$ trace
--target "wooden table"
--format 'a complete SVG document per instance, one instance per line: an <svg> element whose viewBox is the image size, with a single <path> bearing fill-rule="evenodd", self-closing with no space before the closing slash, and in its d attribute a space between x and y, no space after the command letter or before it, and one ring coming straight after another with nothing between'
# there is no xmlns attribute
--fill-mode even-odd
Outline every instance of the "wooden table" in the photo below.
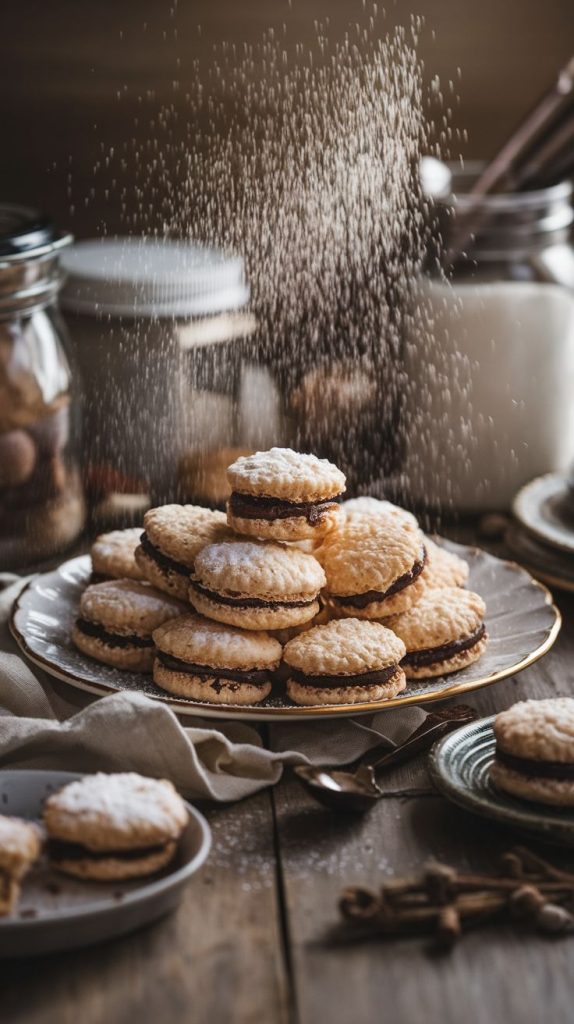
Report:
<svg viewBox="0 0 574 1024"><path fill-rule="evenodd" d="M153 927L107 945L39 960L6 962L0 969L0 1020L6 1024L251 1024L352 1024L434 1022L460 1024L538 1024L545 1019L555 1024L571 1024L574 936L557 942L500 928L486 928L470 933L447 957L429 957L422 939L334 947L325 941L326 932L337 919L337 901L343 886L355 883L374 885L393 875L415 871L429 858L441 858L461 868L495 867L498 854L519 838L463 812L429 790L422 794L412 791L413 770L406 765L389 777L389 787L404 794L383 799L367 818L335 816L314 803L291 775L274 788L236 805L206 809L213 831L213 851L206 865L192 880L179 911ZM554 650L542 661L516 677L468 698L483 716L504 708L521 698L569 695L574 688L574 598L559 598L565 624Z"/></svg>

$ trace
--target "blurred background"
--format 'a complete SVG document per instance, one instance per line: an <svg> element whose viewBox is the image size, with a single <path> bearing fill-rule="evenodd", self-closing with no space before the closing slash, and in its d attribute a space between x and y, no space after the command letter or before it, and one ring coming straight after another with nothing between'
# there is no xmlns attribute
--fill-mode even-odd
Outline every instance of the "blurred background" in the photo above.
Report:
<svg viewBox="0 0 574 1024"><path fill-rule="evenodd" d="M181 0L177 7L155 0L101 0L97 3L79 3L75 0L14 0L3 5L0 45L0 74L5 78L0 93L0 112L5 138L0 171L0 194L5 201L28 203L44 209L79 236L122 229L119 194L106 174L105 156L133 133L136 143L155 130L154 119L161 108L172 103L181 114L173 130L185 130L185 94L194 59L210 53L214 43L256 43L266 29L288 23L294 39L312 40L315 21L329 19L328 37L336 42L360 10L359 0ZM388 5L387 24L406 23L413 12L426 19L419 46L427 80L438 74L443 83L454 80L461 101L453 113L453 126L469 135L453 148L453 156L482 157L491 155L518 118L551 81L558 66L570 56L573 34L572 0L396 0Z"/></svg>

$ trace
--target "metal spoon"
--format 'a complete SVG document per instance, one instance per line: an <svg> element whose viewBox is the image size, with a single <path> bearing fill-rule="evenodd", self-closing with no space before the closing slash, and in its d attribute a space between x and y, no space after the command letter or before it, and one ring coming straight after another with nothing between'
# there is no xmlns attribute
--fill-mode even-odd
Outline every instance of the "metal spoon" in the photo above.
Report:
<svg viewBox="0 0 574 1024"><path fill-rule="evenodd" d="M429 748L440 736L451 729L474 720L478 715L471 707L458 705L428 715L419 728L403 743L389 750L386 740L369 751L354 772L303 765L296 766L294 771L312 795L327 807L345 812L361 812L369 809L383 796L383 791L376 782L375 769L390 768Z"/></svg>

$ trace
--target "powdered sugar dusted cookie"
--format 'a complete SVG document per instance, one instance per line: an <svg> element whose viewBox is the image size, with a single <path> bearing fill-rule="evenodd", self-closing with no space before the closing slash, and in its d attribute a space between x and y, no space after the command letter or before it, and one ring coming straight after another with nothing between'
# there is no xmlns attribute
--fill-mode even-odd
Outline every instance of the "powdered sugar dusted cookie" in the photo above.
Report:
<svg viewBox="0 0 574 1024"><path fill-rule="evenodd" d="M79 650L97 660L121 669L137 671L151 671L153 660L152 631L166 621L184 613L186 609L181 603L154 589L147 584L129 580L112 580L88 586L81 596L78 617L72 633L73 642Z"/></svg>
<svg viewBox="0 0 574 1024"><path fill-rule="evenodd" d="M280 629L308 621L319 612L318 594L325 583L325 573L313 556L291 547L270 541L237 540L207 546L197 555L194 575L190 585L189 599L199 613L210 618L246 629Z"/></svg>
<svg viewBox="0 0 574 1024"><path fill-rule="evenodd" d="M192 505L171 504L149 510L144 517L144 532L135 556L137 563L146 579L159 589L183 600L187 598L190 577L193 572L196 554L206 545L229 538L233 534L227 527L224 513Z"/></svg>
<svg viewBox="0 0 574 1024"><path fill-rule="evenodd" d="M426 562L426 552L422 532L407 522L362 517L344 523L341 528L328 534L316 554L325 569L327 580L327 600L340 612L351 617L370 619L379 619L410 608L418 600L425 587L420 578Z"/></svg>
<svg viewBox="0 0 574 1024"><path fill-rule="evenodd" d="M39 856L41 848L41 838L40 831L34 823L17 818L0 815L0 917L12 912L18 900L21 881Z"/></svg>
<svg viewBox="0 0 574 1024"><path fill-rule="evenodd" d="M484 652L488 640L484 623L485 606L481 597L475 593L455 587L426 590L414 608L387 620L387 625L403 640L407 652L402 662L407 678L417 679L445 675L465 667L478 659Z"/></svg>
<svg viewBox="0 0 574 1024"><path fill-rule="evenodd" d="M271 692L272 674L278 667L282 652L281 644L264 632L247 631L194 615L186 615L163 626L154 632L154 640L157 650L154 666L154 680L159 687L179 696L195 700L221 704L250 705L259 703Z"/></svg>
<svg viewBox="0 0 574 1024"><path fill-rule="evenodd" d="M228 478L232 491L227 507L228 524L238 532L263 538L292 541L323 536L340 518L340 507L337 500L345 489L345 476L338 468L325 459L283 448L273 448L267 451L240 458L228 468Z"/></svg>
<svg viewBox="0 0 574 1024"><path fill-rule="evenodd" d="M284 650L284 661L287 668L287 691L293 702L304 705L354 703L376 701L394 696L406 686L405 676L399 664L405 653L405 646L393 632L378 623L347 618L314 627L288 642Z"/></svg>
<svg viewBox="0 0 574 1024"><path fill-rule="evenodd" d="M496 756L490 770L491 781L500 789L518 798L557 806L574 807L574 699L566 697L519 702L496 716L493 727L496 739Z"/></svg>
<svg viewBox="0 0 574 1024"><path fill-rule="evenodd" d="M189 819L185 806L170 781L147 778L135 773L106 774L98 773L69 784L48 798L44 807L44 821L49 837L48 851L55 867L68 874L87 879L104 880L133 878L151 874L168 864L176 851L177 843Z"/></svg>
<svg viewBox="0 0 574 1024"><path fill-rule="evenodd" d="M462 587L466 584L469 574L468 564L461 558L426 537L425 546L427 553L427 563L422 575L426 588Z"/></svg>
<svg viewBox="0 0 574 1024"><path fill-rule="evenodd" d="M395 520L407 523L414 529L418 528L418 522L414 515L401 507L386 500L380 500L371 496L362 496L342 502L341 510L347 522L362 518L379 518L383 520Z"/></svg>
<svg viewBox="0 0 574 1024"><path fill-rule="evenodd" d="M98 536L92 545L91 549L92 571L94 582L114 578L128 578L143 581L144 576L135 559L135 550L139 546L142 533L142 529L138 527L121 530L115 530Z"/></svg>

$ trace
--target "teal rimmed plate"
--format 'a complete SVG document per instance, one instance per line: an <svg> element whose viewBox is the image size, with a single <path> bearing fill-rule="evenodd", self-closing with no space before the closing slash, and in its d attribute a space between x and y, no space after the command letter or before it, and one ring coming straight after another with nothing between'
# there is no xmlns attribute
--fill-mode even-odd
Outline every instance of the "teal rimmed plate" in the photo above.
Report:
<svg viewBox="0 0 574 1024"><path fill-rule="evenodd" d="M530 834L551 843L574 846L574 808L560 809L532 802L520 801L497 790L490 781L490 767L494 759L496 743L492 726L494 716L460 728L435 745L430 754L429 767L432 780L436 787L445 797L466 810Z"/></svg>

